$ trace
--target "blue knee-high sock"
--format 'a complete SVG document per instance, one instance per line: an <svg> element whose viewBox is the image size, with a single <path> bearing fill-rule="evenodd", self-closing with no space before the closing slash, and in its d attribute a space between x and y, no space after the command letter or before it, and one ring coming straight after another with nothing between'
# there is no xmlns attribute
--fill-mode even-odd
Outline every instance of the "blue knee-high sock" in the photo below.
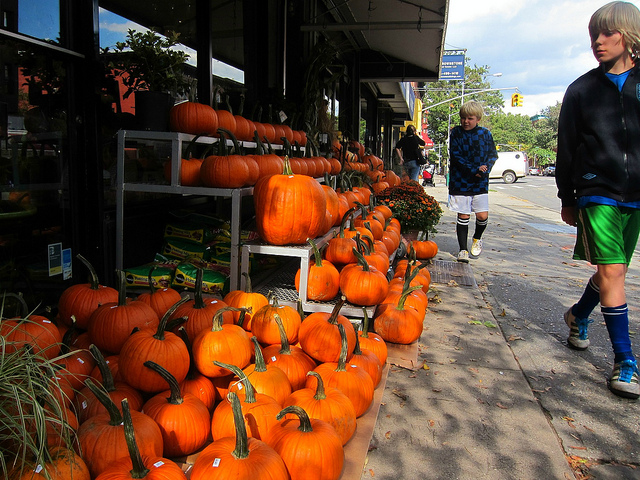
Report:
<svg viewBox="0 0 640 480"><path fill-rule="evenodd" d="M601 306L601 311L603 315L613 348L614 354L614 362L617 363L627 359L634 360L629 333L628 308L626 303L617 307L607 307Z"/></svg>
<svg viewBox="0 0 640 480"><path fill-rule="evenodd" d="M577 318L588 318L594 309L598 304L600 300L599 293L599 288L595 283L591 276L580 300L572 307L572 314Z"/></svg>

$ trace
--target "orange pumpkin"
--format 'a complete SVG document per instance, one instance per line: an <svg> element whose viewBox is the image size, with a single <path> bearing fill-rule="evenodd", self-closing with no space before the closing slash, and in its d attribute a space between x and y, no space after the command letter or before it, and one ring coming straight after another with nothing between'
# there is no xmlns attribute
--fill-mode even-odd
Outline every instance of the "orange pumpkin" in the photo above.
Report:
<svg viewBox="0 0 640 480"><path fill-rule="evenodd" d="M257 438L248 438L247 431L240 402L236 394L230 392L228 400L232 414L233 422L233 430L228 437L216 440L205 448L197 457L190 474L190 480L223 480L233 478L239 479L243 478L255 480L289 480L290 476L282 459L275 450Z"/></svg>
<svg viewBox="0 0 640 480"><path fill-rule="evenodd" d="M344 452L341 440L333 426L323 420L312 418L299 406L289 406L281 411L276 417L280 421L286 414L297 416L298 419L288 418L274 426L268 433L266 441L282 458L288 470L292 480L338 480L341 476L344 463Z"/></svg>
<svg viewBox="0 0 640 480"><path fill-rule="evenodd" d="M315 238L323 233L326 214L326 196L320 184L314 179L304 175L293 175L288 159L285 159L285 166L282 174L260 178L254 188L254 203L256 211L256 224L257 230L262 240L273 245L300 244L305 244L308 238Z"/></svg>

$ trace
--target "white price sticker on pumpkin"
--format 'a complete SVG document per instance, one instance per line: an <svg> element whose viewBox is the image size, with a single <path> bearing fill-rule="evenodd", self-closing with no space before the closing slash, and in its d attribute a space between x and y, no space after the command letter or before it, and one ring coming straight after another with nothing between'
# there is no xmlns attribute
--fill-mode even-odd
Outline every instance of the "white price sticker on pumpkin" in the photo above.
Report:
<svg viewBox="0 0 640 480"><path fill-rule="evenodd" d="M215 458L212 464L212 467L218 467L220 464L220 460L221 462L220 458Z"/></svg>

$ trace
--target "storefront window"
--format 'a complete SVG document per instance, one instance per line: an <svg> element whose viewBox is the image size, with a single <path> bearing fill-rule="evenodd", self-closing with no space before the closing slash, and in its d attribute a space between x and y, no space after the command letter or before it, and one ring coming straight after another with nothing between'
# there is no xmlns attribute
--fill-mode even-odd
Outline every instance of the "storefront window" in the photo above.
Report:
<svg viewBox="0 0 640 480"><path fill-rule="evenodd" d="M3 291L22 292L27 300L40 301L49 289L57 294L64 276L62 268L50 270L51 246L55 245L56 252L70 246L67 239L69 230L67 164L68 155L67 124L68 100L66 84L66 64L61 60L57 60L45 51L10 40L0 40L0 71L4 73L0 79L0 273L0 287ZM28 298L37 291L37 298Z"/></svg>
<svg viewBox="0 0 640 480"><path fill-rule="evenodd" d="M60 18L60 0L13 0L5 1L3 0L0 4L2 16L2 23L1 28L14 32L20 33L35 38L55 43L60 43L60 27L61 23Z"/></svg>

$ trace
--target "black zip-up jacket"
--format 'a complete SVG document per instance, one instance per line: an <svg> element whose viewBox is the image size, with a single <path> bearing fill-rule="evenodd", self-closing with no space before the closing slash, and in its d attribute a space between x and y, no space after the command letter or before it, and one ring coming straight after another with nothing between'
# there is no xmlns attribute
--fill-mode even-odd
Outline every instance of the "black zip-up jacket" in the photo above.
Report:
<svg viewBox="0 0 640 480"><path fill-rule="evenodd" d="M640 201L640 65L636 65L631 71L620 93L613 82L606 76L602 67L594 69L580 77L569 86L565 94L559 119L556 179L558 194L563 206L574 206L578 196L597 195L625 202Z"/></svg>

